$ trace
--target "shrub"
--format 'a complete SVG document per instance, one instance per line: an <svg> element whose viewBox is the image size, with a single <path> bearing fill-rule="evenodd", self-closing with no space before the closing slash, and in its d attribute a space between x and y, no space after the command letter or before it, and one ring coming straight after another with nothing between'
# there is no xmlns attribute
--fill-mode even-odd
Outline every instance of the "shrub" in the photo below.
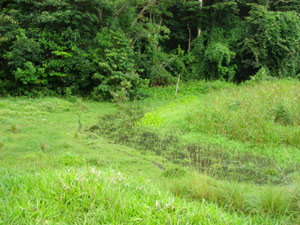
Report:
<svg viewBox="0 0 300 225"><path fill-rule="evenodd" d="M264 6L253 4L246 20L250 26L247 35L242 42L238 54L245 59L245 63L250 63L249 66L255 69L258 69L264 66L270 69L270 75L278 77L295 77L300 69L298 61L299 57L299 50L300 24L298 14L295 12L278 12L270 11Z"/></svg>
<svg viewBox="0 0 300 225"><path fill-rule="evenodd" d="M284 124L282 125L288 126L286 125L291 125L293 122L292 118L289 112L286 108L282 103L279 103L273 110L275 119L273 120L277 123Z"/></svg>
<svg viewBox="0 0 300 225"><path fill-rule="evenodd" d="M122 101L127 98L132 99L136 95L137 89L141 87L143 83L136 71L134 59L134 51L130 44L130 41L120 29L114 30L105 28L100 32L98 33L94 41L97 47L92 52L93 60L96 65L96 71L93 76L96 83L96 87L93 90L92 94L94 99L102 99L106 100L114 97L119 99L122 94Z"/></svg>

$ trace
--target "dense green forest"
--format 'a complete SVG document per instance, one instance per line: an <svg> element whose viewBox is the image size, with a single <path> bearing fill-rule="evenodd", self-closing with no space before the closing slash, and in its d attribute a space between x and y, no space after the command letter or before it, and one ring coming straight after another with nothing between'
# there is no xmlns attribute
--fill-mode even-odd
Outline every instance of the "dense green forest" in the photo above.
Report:
<svg viewBox="0 0 300 225"><path fill-rule="evenodd" d="M179 73L184 81L204 79L211 80L219 79L237 82L245 81L255 75L263 77L299 77L300 67L300 18L300 1L294 0L151 0L2 0L0 4L0 95L28 95L47 94L90 96L97 100L116 99L122 101L139 97L139 89L144 86L163 86L176 83Z"/></svg>

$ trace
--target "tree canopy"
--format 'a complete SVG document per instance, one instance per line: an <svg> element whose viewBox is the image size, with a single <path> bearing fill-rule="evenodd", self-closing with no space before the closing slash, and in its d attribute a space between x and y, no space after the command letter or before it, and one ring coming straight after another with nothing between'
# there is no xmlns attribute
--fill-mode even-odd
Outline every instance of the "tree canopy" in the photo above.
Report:
<svg viewBox="0 0 300 225"><path fill-rule="evenodd" d="M221 79L239 82L244 81L263 70L270 76L279 77L299 77L300 65L299 50L300 30L300 2L296 0L143 0L46 0L42 1L28 0L1 0L0 9L0 94L23 95L34 95L38 93L91 96L95 99L131 99L137 97L139 88L145 85L167 85L176 82L176 78L180 73L183 79Z"/></svg>

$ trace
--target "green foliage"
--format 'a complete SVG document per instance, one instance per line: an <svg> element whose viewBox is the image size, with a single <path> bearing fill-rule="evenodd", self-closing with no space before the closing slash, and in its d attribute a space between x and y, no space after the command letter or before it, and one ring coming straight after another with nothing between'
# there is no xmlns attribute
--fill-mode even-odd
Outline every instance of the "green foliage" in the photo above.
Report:
<svg viewBox="0 0 300 225"><path fill-rule="evenodd" d="M207 48L204 54L205 59L207 60L209 64L213 64L213 65L217 64L217 68L213 67L215 66L210 66L210 68L213 68L218 70L216 71L210 72L210 74L218 74L218 78L224 79L222 78L224 78L230 81L233 80L235 73L235 65L231 66L229 66L231 62L235 55L235 53L229 50L228 46L227 46L221 43L215 43Z"/></svg>
<svg viewBox="0 0 300 225"><path fill-rule="evenodd" d="M154 24L148 22L144 25L140 25L140 31L142 36L137 40L137 47L140 48L140 52L137 56L136 61L143 71L142 76L144 78L149 79L151 86L159 86L168 85L174 83L174 77L171 73L170 69L170 65L174 60L174 55L169 53L164 52L160 44L164 40L168 39L170 31L167 27Z"/></svg>
<svg viewBox="0 0 300 225"><path fill-rule="evenodd" d="M287 1L227 0L205 0L202 5L198 0L170 0L166 1L148 0L130 1L118 0L113 1L101 0L60 0L37 1L31 0L5 0L0 3L0 93L16 95L23 94L31 95L41 92L65 95L66 88L71 91L71 95L89 96L95 99L123 101L129 99L139 98L138 89L144 85L157 86L164 86L176 83L176 79L180 74L183 80L200 79L215 80L220 79L241 82L249 79L263 68L267 69L271 77L297 77L300 71L300 24L299 20L300 6L297 0Z"/></svg>
<svg viewBox="0 0 300 225"><path fill-rule="evenodd" d="M95 38L96 48L92 50L93 60L97 67L97 72L93 75L93 79L96 81L97 85L94 89L92 94L94 99L101 99L120 98L122 95L122 101L130 98L131 99L135 96L137 90L143 82L136 72L133 56L134 58L134 52L129 40L121 30L113 30L104 28Z"/></svg>
<svg viewBox="0 0 300 225"><path fill-rule="evenodd" d="M271 75L278 77L295 77L299 69L298 59L299 57L299 50L300 24L298 14L294 12L276 12L268 11L265 7L257 5L253 5L248 17L247 20L251 27L248 35L243 42L242 51L246 52L251 54L254 60L251 66L258 68L262 66L265 66L270 69Z"/></svg>
<svg viewBox="0 0 300 225"><path fill-rule="evenodd" d="M260 68L258 72L253 76L250 77L251 81L257 82L269 79L270 77L270 71L267 69L269 68L263 67L261 68Z"/></svg>
<svg viewBox="0 0 300 225"><path fill-rule="evenodd" d="M32 63L28 61L24 64L24 70L20 69L22 68L17 68L17 70L15 73L15 78L20 81L25 85L32 84L38 84L42 83L44 84L48 81L46 80L40 80L39 78L43 77L45 72L44 68L40 68L36 69Z"/></svg>
<svg viewBox="0 0 300 225"><path fill-rule="evenodd" d="M299 70L299 49L300 25L298 12L292 11L293 6L290 5L287 11L287 7L282 11L271 10L272 4L261 2L261 6L254 1L247 2L241 1L236 5L237 1L222 1L218 2L208 1L202 10L201 17L206 22L202 22L200 27L202 30L201 35L194 40L188 59L190 74L189 76L196 78L219 79L224 78L228 80L233 79L236 81L241 81L246 80L257 72L260 68L265 67L270 70L270 75L277 77L295 77ZM191 10L199 10L192 7Z"/></svg>
<svg viewBox="0 0 300 225"><path fill-rule="evenodd" d="M0 3L4 5L1 14L1 22L6 29L1 30L1 38L4 34L3 43L3 55L4 63L9 67L3 67L2 78L0 79L5 81L0 84L9 92L13 92L13 94L24 94L26 90L37 91L45 88L53 90L60 94L65 94L65 88L71 89L71 94L82 95L90 94L96 86L92 78L95 73L101 72L98 65L94 61L94 56L90 49L94 49L94 45L92 41L95 38L100 26L107 21L99 17L99 12L104 11L108 14L112 13L113 5L105 1L83 0L74 2L66 0L57 2L52 0L47 2L27 1L23 1L19 4L15 1ZM129 94L133 95L134 91ZM108 96L101 96L104 98Z"/></svg>

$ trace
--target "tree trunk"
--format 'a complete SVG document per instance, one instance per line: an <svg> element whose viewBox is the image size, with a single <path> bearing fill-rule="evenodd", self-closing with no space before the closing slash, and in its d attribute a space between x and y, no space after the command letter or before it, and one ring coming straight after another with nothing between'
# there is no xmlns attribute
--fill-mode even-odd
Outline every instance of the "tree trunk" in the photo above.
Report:
<svg viewBox="0 0 300 225"><path fill-rule="evenodd" d="M177 97L179 87L180 77L181 79L181 74L179 74L176 88L175 97Z"/></svg>
<svg viewBox="0 0 300 225"><path fill-rule="evenodd" d="M133 28L134 26L143 15L148 8L153 4L151 3L155 3L156 0L150 1L152 0L148 0L148 1L147 5L143 7L143 8L139 13L137 17L135 19L130 28Z"/></svg>
<svg viewBox="0 0 300 225"><path fill-rule="evenodd" d="M98 9L98 15L100 24L100 28L102 31L103 25L103 14L102 9Z"/></svg>
<svg viewBox="0 0 300 225"><path fill-rule="evenodd" d="M163 20L162 16L160 19L159 26L161 26L163 21Z"/></svg>
<svg viewBox="0 0 300 225"><path fill-rule="evenodd" d="M191 46L191 30L189 24L190 23L187 23L188 35L189 36L188 39L188 52L190 52Z"/></svg>
<svg viewBox="0 0 300 225"><path fill-rule="evenodd" d="M200 6L201 10L203 6L203 0L199 0Z"/></svg>
<svg viewBox="0 0 300 225"><path fill-rule="evenodd" d="M119 16L122 12L129 4L127 1L125 4L123 4L121 8L116 12L114 14L115 17Z"/></svg>
<svg viewBox="0 0 300 225"><path fill-rule="evenodd" d="M202 30L200 29L202 28L198 27L198 33L197 37L200 37L201 35ZM200 10L202 10L203 6L203 0L199 0L200 6Z"/></svg>

